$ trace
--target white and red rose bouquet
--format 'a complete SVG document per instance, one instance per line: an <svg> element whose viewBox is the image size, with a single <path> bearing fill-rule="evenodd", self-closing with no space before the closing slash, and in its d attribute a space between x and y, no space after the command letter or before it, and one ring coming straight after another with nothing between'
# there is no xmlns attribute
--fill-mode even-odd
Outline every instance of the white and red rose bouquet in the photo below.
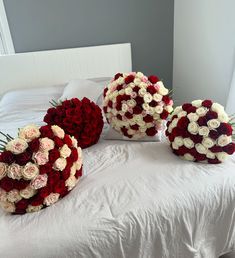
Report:
<svg viewBox="0 0 235 258"><path fill-rule="evenodd" d="M85 97L81 100L74 98L70 100L66 100L60 103L53 101L52 102L53 107L48 109L43 121L50 125L57 125L63 129L66 133L76 138L79 146L83 149L93 145L97 143L99 139L104 125L103 121L102 112L98 105L88 99Z"/></svg>
<svg viewBox="0 0 235 258"><path fill-rule="evenodd" d="M130 73L117 73L108 86L104 90L103 97L104 95L103 105L103 109L107 120L111 127L126 137L136 139L142 138L146 136L155 136L162 127L162 122L167 119L168 115L173 111L173 101L168 95L169 91L164 86L157 76L151 76L147 77L141 72L134 72Z"/></svg>
<svg viewBox="0 0 235 258"><path fill-rule="evenodd" d="M215 164L223 162L228 155L232 155L235 151L235 144L233 141L233 125L234 127L233 119L228 116L224 109L224 107L217 103L214 103L210 100L196 100L191 103L186 103L176 108L173 113L171 119L167 124L166 136L168 136L173 152L177 155L187 160L208 163Z"/></svg>
<svg viewBox="0 0 235 258"><path fill-rule="evenodd" d="M1 149L0 156L0 205L5 211L16 214L23 214L27 212L34 212L51 205L69 193L74 187L82 175L82 155L81 148L77 146L77 141L75 138L65 134L64 130L57 126L43 126L39 128L34 125L29 125L19 130L18 137L14 139L10 136L4 134L6 140L0 140Z"/></svg>

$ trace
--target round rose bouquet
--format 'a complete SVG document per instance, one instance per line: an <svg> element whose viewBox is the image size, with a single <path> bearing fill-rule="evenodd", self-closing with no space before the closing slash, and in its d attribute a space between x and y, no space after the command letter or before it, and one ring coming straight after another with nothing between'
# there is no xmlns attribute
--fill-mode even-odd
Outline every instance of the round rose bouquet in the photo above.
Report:
<svg viewBox="0 0 235 258"><path fill-rule="evenodd" d="M104 90L103 97L104 95L103 108L108 123L118 132L129 138L138 139L147 136L155 136L162 127L163 120L166 120L169 114L173 111L172 107L173 103L172 99L168 95L169 91L164 86L157 76L151 76L147 77L141 72L134 72L126 74L117 73L110 83Z"/></svg>
<svg viewBox="0 0 235 258"><path fill-rule="evenodd" d="M175 108L170 121L167 124L166 134L168 137L174 153L179 156L187 160L215 164L223 162L228 155L232 155L235 151L235 145L233 141L233 118L229 118L224 109L224 107L217 103L214 103L210 100L196 100L191 103L187 103Z"/></svg>
<svg viewBox="0 0 235 258"><path fill-rule="evenodd" d="M64 130L57 126L43 126L39 128L33 125L29 125L19 130L18 137L14 139L8 135L4 135L7 140L0 140L1 144L0 161L0 206L7 212L18 214L23 214L27 212L33 212L49 206L65 196L75 186L82 174L82 157L81 148L77 146L77 141L75 138L65 134Z"/></svg>
<svg viewBox="0 0 235 258"><path fill-rule="evenodd" d="M57 125L63 129L67 134L74 136L77 140L79 145L82 149L88 147L97 143L99 139L104 125L103 121L102 112L100 108L93 102L86 98L80 100L76 98L72 98L74 99L64 101L60 103L54 101L51 103L54 107L48 109L47 113L44 118L44 122L50 125Z"/></svg>

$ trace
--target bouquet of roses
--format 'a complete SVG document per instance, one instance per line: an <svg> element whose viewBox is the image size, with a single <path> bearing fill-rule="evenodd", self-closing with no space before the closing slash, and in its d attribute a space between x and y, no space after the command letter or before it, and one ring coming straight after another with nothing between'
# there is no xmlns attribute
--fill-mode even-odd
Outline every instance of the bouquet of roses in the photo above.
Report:
<svg viewBox="0 0 235 258"><path fill-rule="evenodd" d="M234 127L233 117L229 118L223 107L219 103L214 103L210 100L196 100L191 103L187 103L176 108L173 113L171 119L167 124L167 129L166 134L168 137L174 153L179 156L187 160L203 162L214 164L223 162L228 155L232 155L235 151L235 144L233 141L233 125Z"/></svg>
<svg viewBox="0 0 235 258"><path fill-rule="evenodd" d="M142 138L146 136L155 136L162 127L162 122L167 119L168 115L173 111L172 107L173 103L172 99L168 95L169 91L164 86L157 76L151 76L147 77L141 72L134 72L126 74L117 73L111 82L104 90L104 94L103 109L108 123L118 132L129 138L133 138L135 139Z"/></svg>
<svg viewBox="0 0 235 258"><path fill-rule="evenodd" d="M81 148L77 146L77 141L75 138L65 134L64 130L57 126L43 126L39 128L34 125L29 125L19 130L18 137L14 139L10 136L2 133L7 140L0 140L1 144L0 161L0 206L6 211L11 213L20 214L37 211L54 203L65 196L75 186L82 174L82 157Z"/></svg>
<svg viewBox="0 0 235 258"><path fill-rule="evenodd" d="M90 146L97 143L99 139L104 125L103 121L102 112L100 108L95 103L84 97L82 100L75 98L70 100L66 100L60 103L53 101L51 103L54 107L48 109L47 113L44 118L44 122L45 122L49 125L57 125L63 129L67 134L74 136L77 140L79 145L82 149Z"/></svg>

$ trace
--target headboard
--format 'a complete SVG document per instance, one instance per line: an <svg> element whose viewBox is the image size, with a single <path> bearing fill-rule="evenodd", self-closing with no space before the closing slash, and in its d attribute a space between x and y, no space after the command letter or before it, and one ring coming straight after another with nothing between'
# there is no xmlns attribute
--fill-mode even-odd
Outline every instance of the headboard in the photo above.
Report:
<svg viewBox="0 0 235 258"><path fill-rule="evenodd" d="M131 51L131 47L130 43L125 43L123 44L119 44L85 47L69 49L34 52L33 52L10 55L0 57L0 95L9 90L23 88L42 87L65 83L72 79L79 78L112 77L116 73L120 71L125 72L129 72L132 70Z"/></svg>

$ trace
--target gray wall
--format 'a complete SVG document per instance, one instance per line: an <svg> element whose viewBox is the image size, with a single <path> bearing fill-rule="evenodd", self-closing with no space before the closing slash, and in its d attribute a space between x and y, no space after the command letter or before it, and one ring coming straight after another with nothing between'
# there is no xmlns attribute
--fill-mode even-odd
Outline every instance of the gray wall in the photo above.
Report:
<svg viewBox="0 0 235 258"><path fill-rule="evenodd" d="M16 52L23 52L66 48L106 44L117 43L131 42L132 46L133 64L133 70L139 70L147 74L158 74L164 81L166 86L171 87L172 83L173 47L173 32L174 4L174 0L66 0L4 0L6 11L13 40Z"/></svg>

